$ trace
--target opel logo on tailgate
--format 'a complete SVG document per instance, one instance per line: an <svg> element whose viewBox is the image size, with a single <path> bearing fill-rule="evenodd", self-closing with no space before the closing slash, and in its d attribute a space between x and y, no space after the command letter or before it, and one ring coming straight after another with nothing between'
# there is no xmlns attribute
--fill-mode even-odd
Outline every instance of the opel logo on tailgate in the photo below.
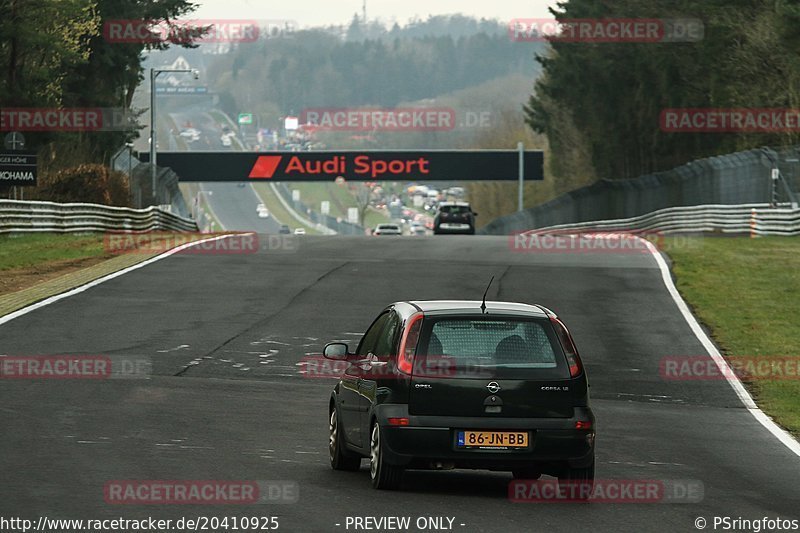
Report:
<svg viewBox="0 0 800 533"><path fill-rule="evenodd" d="M498 392L501 388L498 383L493 381L489 383L486 387L489 391L489 392L493 394Z"/></svg>

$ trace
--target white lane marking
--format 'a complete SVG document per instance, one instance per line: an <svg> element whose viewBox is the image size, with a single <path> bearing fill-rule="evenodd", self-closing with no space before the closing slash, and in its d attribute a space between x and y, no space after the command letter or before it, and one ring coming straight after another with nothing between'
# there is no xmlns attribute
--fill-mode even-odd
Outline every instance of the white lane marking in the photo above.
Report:
<svg viewBox="0 0 800 533"><path fill-rule="evenodd" d="M157 350L157 353L166 353L183 349L191 347L189 345L183 344L184 345L179 345L178 347L165 350Z"/></svg>
<svg viewBox="0 0 800 533"><path fill-rule="evenodd" d="M189 247L208 242L230 237L230 235L223 235L215 237L196 241L179 246L157 256L100 278L65 292L50 297L8 314L0 317L0 325L4 324L14 319L63 299L83 292L95 286L143 267L170 256Z"/></svg>
<svg viewBox="0 0 800 533"><path fill-rule="evenodd" d="M642 239L650 250L661 272L662 279L669 293L692 331L706 350L709 356L713 359L731 387L753 417L791 451L800 457L800 443L790 434L779 426L759 408L736 374L730 367L727 362L710 339L703 330L678 291L672 279L670 271L661 254L653 244L646 239Z"/></svg>

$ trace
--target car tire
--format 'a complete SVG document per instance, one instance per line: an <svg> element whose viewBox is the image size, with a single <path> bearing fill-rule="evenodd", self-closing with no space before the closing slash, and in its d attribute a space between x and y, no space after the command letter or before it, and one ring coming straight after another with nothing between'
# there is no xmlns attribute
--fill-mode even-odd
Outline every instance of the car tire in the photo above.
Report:
<svg viewBox="0 0 800 533"><path fill-rule="evenodd" d="M385 461L384 452L384 447L382 443L382 431L377 421L373 421L370 437L370 474L373 487L382 490L395 490L399 487L402 477L404 468L389 464Z"/></svg>
<svg viewBox="0 0 800 533"><path fill-rule="evenodd" d="M577 500L588 500L594 487L595 469L595 463L593 458L591 464L585 467L575 468L567 466L558 477L559 484L564 483L567 485L577 485L581 488L574 493Z"/></svg>
<svg viewBox="0 0 800 533"><path fill-rule="evenodd" d="M346 449L339 429L340 427L337 410L332 408L329 422L329 450L330 462L332 469L336 470L351 471L356 471L360 469L361 457L354 454Z"/></svg>

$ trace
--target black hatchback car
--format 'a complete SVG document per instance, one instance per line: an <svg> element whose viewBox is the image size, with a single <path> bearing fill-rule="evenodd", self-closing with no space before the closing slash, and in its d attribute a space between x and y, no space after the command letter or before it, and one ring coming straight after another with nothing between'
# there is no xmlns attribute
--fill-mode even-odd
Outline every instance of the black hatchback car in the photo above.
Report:
<svg viewBox="0 0 800 533"><path fill-rule="evenodd" d="M469 203L463 202L441 202L438 206L434 218L433 227L435 235L442 234L469 234L471 235L475 233L475 217L478 214L473 212Z"/></svg>
<svg viewBox="0 0 800 533"><path fill-rule="evenodd" d="M372 486L381 489L398 488L404 469L441 469L462 468L512 471L515 478L534 479L545 473L570 482L594 483L595 419L590 407L586 372L568 330L553 312L539 305L499 302L463 301L412 301L394 303L383 310L365 333L353 354L346 344L336 342L325 345L324 357L349 363L331 395L329 405L329 446L331 466L337 470L359 470L362 458L369 457Z"/></svg>

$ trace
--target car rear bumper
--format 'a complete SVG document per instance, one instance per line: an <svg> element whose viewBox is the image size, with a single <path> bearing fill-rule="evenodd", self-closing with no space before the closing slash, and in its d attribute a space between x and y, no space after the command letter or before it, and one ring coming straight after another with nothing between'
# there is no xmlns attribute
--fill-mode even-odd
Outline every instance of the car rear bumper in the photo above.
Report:
<svg viewBox="0 0 800 533"><path fill-rule="evenodd" d="M445 233L460 234L469 234L474 233L474 227L469 224L449 224L443 223L434 228L435 232L441 234Z"/></svg>
<svg viewBox="0 0 800 533"><path fill-rule="evenodd" d="M542 419L520 418L475 418L408 415L407 405L382 405L376 413L376 417L383 430L384 457L389 463L414 468L423 468L438 462L451 464L459 468L480 468L506 470L523 467L570 464L574 468L588 466L594 458L594 429L579 429L575 429L576 421L589 421L594 428L594 416L589 408L576 408L573 418L552 418ZM459 430L523 430L529 433L529 447L523 450L509 450L461 449L456 446L456 435ZM391 426L388 422L388 417L407 417L410 421L408 426Z"/></svg>

